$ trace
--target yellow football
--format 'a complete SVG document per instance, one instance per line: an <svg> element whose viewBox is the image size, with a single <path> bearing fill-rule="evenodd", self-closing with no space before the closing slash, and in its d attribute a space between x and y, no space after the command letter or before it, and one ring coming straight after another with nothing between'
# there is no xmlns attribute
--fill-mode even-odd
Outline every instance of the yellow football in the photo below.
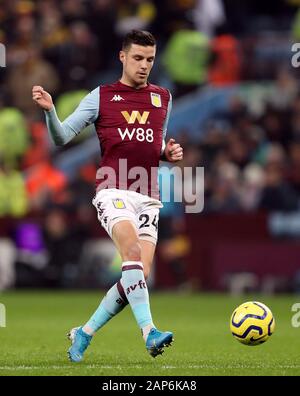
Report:
<svg viewBox="0 0 300 396"><path fill-rule="evenodd" d="M230 329L232 334L237 340L246 345L253 346L263 344L273 334L275 327L275 319L270 309L263 303L254 301L250 301L242 304L235 309L230 320Z"/></svg>

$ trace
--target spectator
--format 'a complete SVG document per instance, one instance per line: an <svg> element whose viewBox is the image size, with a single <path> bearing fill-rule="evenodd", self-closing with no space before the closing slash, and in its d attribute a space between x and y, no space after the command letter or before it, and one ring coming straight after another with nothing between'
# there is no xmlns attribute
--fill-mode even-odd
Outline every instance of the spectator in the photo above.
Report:
<svg viewBox="0 0 300 396"><path fill-rule="evenodd" d="M55 93L59 86L59 81L57 73L52 65L50 64L42 58L40 50L36 46L28 48L25 54L24 59L21 63L11 68L7 81L7 89L11 98L13 105L17 107L31 120L37 120L40 116L37 106L31 101L31 90L33 85L39 82L43 82L45 88Z"/></svg>
<svg viewBox="0 0 300 396"><path fill-rule="evenodd" d="M116 31L120 36L124 36L131 30L147 30L150 24L155 17L156 11L154 4L151 0L125 0L119 1L118 8L118 18L116 24Z"/></svg>
<svg viewBox="0 0 300 396"><path fill-rule="evenodd" d="M198 87L206 83L207 79L207 73L209 50L209 40L203 33L187 29L185 30L180 30L174 33L169 40L163 53L163 63L170 79L174 82L176 87L174 96L176 97L194 90Z"/></svg>
<svg viewBox="0 0 300 396"><path fill-rule="evenodd" d="M0 217L8 216L15 217L21 217L25 215L28 211L28 197L26 192L24 180L22 174L17 170L12 169L0 162Z"/></svg>
<svg viewBox="0 0 300 396"><path fill-rule="evenodd" d="M66 211L58 207L53 207L48 212L44 224L44 239L49 258L45 274L45 281L47 286L54 287L62 287L67 279L66 268L75 272L78 264L82 248L86 238L86 231L82 230L80 226L76 225L72 225L70 220L67 216Z"/></svg>
<svg viewBox="0 0 300 396"><path fill-rule="evenodd" d="M63 60L68 59L68 62L63 61L60 66L60 73L62 81L64 81L64 90L68 90L75 89L79 86L89 88L90 86L91 76L97 72L101 60L98 53L98 45L97 38L95 37L86 23L77 21L79 22L74 22L69 26L70 36L68 40L63 44L61 46L61 50L63 54Z"/></svg>
<svg viewBox="0 0 300 396"><path fill-rule="evenodd" d="M298 196L300 196L300 142L298 141L294 141L290 143L289 148L289 163L287 167L286 174L287 181L291 184L291 185L297 192Z"/></svg>
<svg viewBox="0 0 300 396"><path fill-rule="evenodd" d="M94 0L91 5L91 11L88 17L88 22L87 22L98 41L99 61L99 71L103 72L111 69L115 62L115 55L118 50L118 43L117 36L115 29L117 15L116 0ZM99 77L97 73L98 82L101 79L103 74Z"/></svg>
<svg viewBox="0 0 300 396"><path fill-rule="evenodd" d="M16 250L15 246L12 241L8 238L0 238L0 292L6 289L11 288L15 285L15 268Z"/></svg>
<svg viewBox="0 0 300 396"><path fill-rule="evenodd" d="M295 100L299 90L299 85L296 78L292 74L287 68L280 68L275 82L275 86L269 101L272 107L278 110L283 111L287 109L294 100Z"/></svg>
<svg viewBox="0 0 300 396"><path fill-rule="evenodd" d="M285 153L280 145L271 145L267 153L265 169L265 185L262 191L261 198L259 205L259 208L267 210L280 211L291 211L299 209L299 199L295 190L287 182L284 178L285 174Z"/></svg>
<svg viewBox="0 0 300 396"><path fill-rule="evenodd" d="M65 174L55 167L52 163L51 157L41 162L28 172L26 180L26 187L30 201L31 209L42 209L49 201L59 203L62 198L67 181Z"/></svg>
<svg viewBox="0 0 300 396"><path fill-rule="evenodd" d="M40 162L44 161L44 159L48 157L50 148L50 143L45 124L41 122L35 122L30 125L29 129L30 135L30 143L28 147L23 156L21 163L23 169L25 169L38 164Z"/></svg>
<svg viewBox="0 0 300 396"><path fill-rule="evenodd" d="M218 213L223 212L228 213L237 211L241 209L240 201L238 197L239 177L239 170L237 166L230 163L227 163L217 170L217 174L212 185L212 189L210 198L205 203L205 212L211 212Z"/></svg>
<svg viewBox="0 0 300 396"><path fill-rule="evenodd" d="M299 199L296 193L293 189L284 179L283 173L282 169L275 164L268 164L265 169L265 186L263 190L262 189L261 199L259 204L259 208L269 211L296 211L299 207Z"/></svg>
<svg viewBox="0 0 300 396"><path fill-rule="evenodd" d="M211 42L211 63L209 67L208 78L208 82L215 86L223 86L236 84L240 81L241 75L242 59L238 40L228 32L225 26L223 29L219 28L217 37L214 38Z"/></svg>
<svg viewBox="0 0 300 396"><path fill-rule="evenodd" d="M264 188L265 178L264 171L260 165L253 163L249 163L243 171L241 185L238 193L242 210L249 211L253 211L257 209L259 205L261 198L262 189Z"/></svg>
<svg viewBox="0 0 300 396"><path fill-rule="evenodd" d="M196 5L194 10L194 14L195 26L197 30L205 34L209 37L213 37L216 27L224 23L225 21L225 14L222 0L196 0Z"/></svg>
<svg viewBox="0 0 300 396"><path fill-rule="evenodd" d="M2 159L3 165L10 169L14 169L18 167L20 158L25 152L27 148L29 143L28 138L28 132L25 118L19 110L12 108L4 108L0 110L0 155Z"/></svg>

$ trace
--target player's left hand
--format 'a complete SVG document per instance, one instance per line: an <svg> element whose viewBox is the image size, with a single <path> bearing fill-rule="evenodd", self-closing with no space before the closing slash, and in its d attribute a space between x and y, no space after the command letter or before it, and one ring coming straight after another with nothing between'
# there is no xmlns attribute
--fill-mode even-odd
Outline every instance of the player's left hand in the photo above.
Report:
<svg viewBox="0 0 300 396"><path fill-rule="evenodd" d="M171 138L167 143L165 149L165 155L166 159L170 162L175 162L179 161L183 159L183 149L180 144L176 143L175 139Z"/></svg>

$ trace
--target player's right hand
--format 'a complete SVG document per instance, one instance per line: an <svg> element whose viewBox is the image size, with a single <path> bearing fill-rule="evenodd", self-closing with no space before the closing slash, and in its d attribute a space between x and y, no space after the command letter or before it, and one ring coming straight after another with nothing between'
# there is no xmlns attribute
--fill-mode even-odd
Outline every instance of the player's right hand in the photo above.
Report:
<svg viewBox="0 0 300 396"><path fill-rule="evenodd" d="M32 91L32 95L33 101L39 105L43 110L50 111L53 107L53 103L51 95L48 92L44 91L43 87L39 86L33 86Z"/></svg>

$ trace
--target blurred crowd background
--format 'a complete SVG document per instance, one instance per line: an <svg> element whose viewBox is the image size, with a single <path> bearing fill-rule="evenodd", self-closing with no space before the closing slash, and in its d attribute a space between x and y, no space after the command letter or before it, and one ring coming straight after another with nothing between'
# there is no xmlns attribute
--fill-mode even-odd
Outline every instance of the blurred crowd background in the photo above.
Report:
<svg viewBox="0 0 300 396"><path fill-rule="evenodd" d="M98 146L96 152L93 128L89 128L64 148L55 147L48 136L43 114L31 99L32 85L41 85L52 94L61 121L71 113L86 94L100 84L112 82L120 78L121 68L118 56L123 35L133 28L149 30L157 37L158 47L156 62L150 82L167 87L173 94L173 111L170 121L169 136L175 135L184 148L185 157L180 166L205 167L204 210L198 214L185 214L184 203L167 202L161 213L158 252L152 283L153 287L201 290L224 289L236 292L248 290L281 291L298 291L300 287L300 210L300 110L299 69L292 66L292 45L300 40L300 0L275 0L271 3L251 0L48 0L29 1L11 0L0 3L0 41L6 47L6 67L0 68L0 290L12 287L105 287L119 276L120 259L98 223L91 201L93 197L95 176L100 157ZM193 185L196 176L184 179L184 186ZM188 109L194 107L195 118L191 119ZM163 189L165 175L161 171L160 182Z"/></svg>

